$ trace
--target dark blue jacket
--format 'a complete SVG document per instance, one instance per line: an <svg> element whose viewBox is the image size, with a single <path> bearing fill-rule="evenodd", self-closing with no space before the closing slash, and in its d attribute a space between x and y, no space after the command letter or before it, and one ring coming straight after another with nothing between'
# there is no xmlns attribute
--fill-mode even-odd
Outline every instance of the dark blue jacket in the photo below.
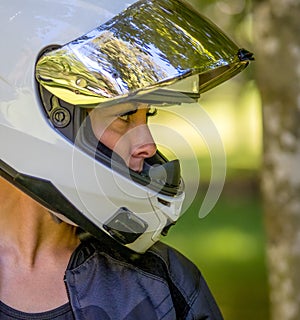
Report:
<svg viewBox="0 0 300 320"><path fill-rule="evenodd" d="M161 243L157 243L143 255L136 254L116 244L109 239L105 238L101 241L92 239L84 240L74 253L71 259L65 276L65 280L72 308L76 319L96 320L158 320L193 319L218 320L223 319L219 310L205 282L198 269L182 255L175 250Z"/></svg>

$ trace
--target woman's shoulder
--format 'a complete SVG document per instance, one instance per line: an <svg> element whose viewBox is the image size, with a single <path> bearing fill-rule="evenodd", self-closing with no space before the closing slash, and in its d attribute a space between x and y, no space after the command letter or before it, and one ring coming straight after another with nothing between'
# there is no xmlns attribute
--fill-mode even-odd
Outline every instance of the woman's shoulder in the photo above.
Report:
<svg viewBox="0 0 300 320"><path fill-rule="evenodd" d="M197 315L195 318L200 319L222 319L217 306L208 288L204 279L195 264L177 250L170 246L162 242L158 242L151 247L148 251L143 254L139 254L125 248L108 237L103 237L106 239L95 239L90 237L83 240L80 246L76 251L68 268L69 272L76 274L80 274L79 270L84 270L84 275L89 275L95 277L99 276L103 280L102 274L101 270L105 270L105 274L111 277L117 277L121 274L131 279L129 283L141 284L144 283L152 283L145 290L150 292L155 291L169 290L178 318L186 319L188 314ZM84 277L82 282L87 283L86 278ZM216 316L210 317L213 313Z"/></svg>
<svg viewBox="0 0 300 320"><path fill-rule="evenodd" d="M170 246L162 242L155 243L149 250L142 254L134 252L117 243L116 241L105 235L103 235L97 239L91 236L83 238L79 247L75 251L72 256L69 264L68 269L73 269L82 264L93 256L96 260L102 260L104 256L112 259L117 263L128 264L147 272L174 277L192 277L191 281L195 281L200 275L198 268L186 257L177 250Z"/></svg>

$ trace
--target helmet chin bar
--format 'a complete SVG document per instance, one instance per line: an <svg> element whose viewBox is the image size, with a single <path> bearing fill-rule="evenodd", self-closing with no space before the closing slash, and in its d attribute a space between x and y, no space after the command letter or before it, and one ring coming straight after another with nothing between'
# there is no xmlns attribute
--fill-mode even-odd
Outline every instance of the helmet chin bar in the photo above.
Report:
<svg viewBox="0 0 300 320"><path fill-rule="evenodd" d="M53 214L59 214L60 220L62 215L85 231L89 233L96 238L102 240L106 233L119 243L128 247L147 231L148 223L126 207L120 207L110 219L103 224L102 228L96 225L87 218L63 196L61 192L49 181L26 175L18 172L9 166L0 159L0 176L4 178L31 197L38 202L44 207L48 209ZM166 235L168 230L175 222L168 220L165 226L161 232L162 235ZM133 246L132 250L139 252L138 250L136 251Z"/></svg>

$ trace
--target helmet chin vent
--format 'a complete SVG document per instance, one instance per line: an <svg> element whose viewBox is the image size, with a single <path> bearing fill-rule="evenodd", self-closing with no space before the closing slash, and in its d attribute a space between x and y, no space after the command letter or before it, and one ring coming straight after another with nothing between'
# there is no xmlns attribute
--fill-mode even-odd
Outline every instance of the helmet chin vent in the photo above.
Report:
<svg viewBox="0 0 300 320"><path fill-rule="evenodd" d="M171 203L170 202L160 198L157 198L157 201L165 206L170 207L171 205Z"/></svg>
<svg viewBox="0 0 300 320"><path fill-rule="evenodd" d="M123 244L129 244L133 242L145 232L148 226L148 224L135 214L131 211L125 207L120 207L117 211L112 218L107 221L103 226L104 230L108 232L112 238Z"/></svg>

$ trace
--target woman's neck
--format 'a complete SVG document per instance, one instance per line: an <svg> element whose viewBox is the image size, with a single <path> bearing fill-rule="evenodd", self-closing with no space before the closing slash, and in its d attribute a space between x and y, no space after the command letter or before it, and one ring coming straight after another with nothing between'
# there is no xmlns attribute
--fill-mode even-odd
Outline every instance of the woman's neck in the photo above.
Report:
<svg viewBox="0 0 300 320"><path fill-rule="evenodd" d="M68 298L63 278L70 258L73 252L80 242L76 235L76 227L63 223L57 223L46 210L36 202L20 191L0 178L0 293L0 300L15 309L27 312L40 312L53 309L67 302Z"/></svg>
<svg viewBox="0 0 300 320"><path fill-rule="evenodd" d="M78 245L79 241L76 235L76 227L63 223L57 223L45 208L4 180L0 178L0 248L13 252L24 263L28 266L32 266L39 261L39 257L53 253L70 249L71 251Z"/></svg>

